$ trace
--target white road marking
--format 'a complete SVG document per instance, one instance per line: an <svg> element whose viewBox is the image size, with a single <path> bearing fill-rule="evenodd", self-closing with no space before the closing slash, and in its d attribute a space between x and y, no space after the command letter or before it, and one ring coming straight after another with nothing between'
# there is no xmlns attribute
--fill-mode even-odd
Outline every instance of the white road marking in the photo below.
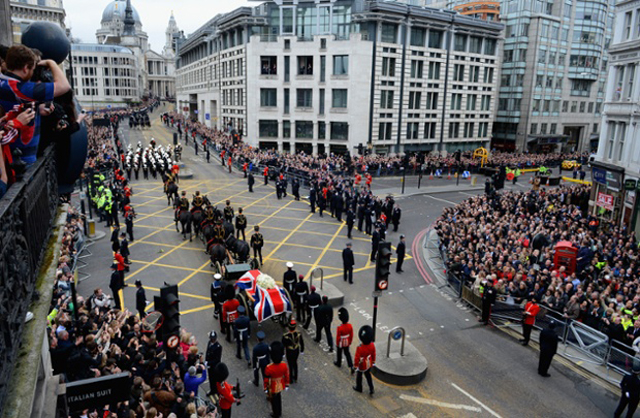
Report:
<svg viewBox="0 0 640 418"><path fill-rule="evenodd" d="M434 328L431 328L430 331L434 331Z"/></svg>
<svg viewBox="0 0 640 418"><path fill-rule="evenodd" d="M444 328L444 325L441 325L440 328Z"/></svg>
<svg viewBox="0 0 640 418"><path fill-rule="evenodd" d="M435 200L436 200L456 206L458 203L449 200L433 197L435 196L427 195L429 197Z"/></svg>
<svg viewBox="0 0 640 418"><path fill-rule="evenodd" d="M474 406L458 404L454 404L442 402L425 398L416 397L402 394L399 397L404 400L418 403L436 406L440 407L453 409L464 410L478 413L482 412L482 409Z"/></svg>
<svg viewBox="0 0 640 418"><path fill-rule="evenodd" d="M459 193L458 191L458 193L472 197L475 197L479 195L476 195L465 192L460 191Z"/></svg>
<svg viewBox="0 0 640 418"><path fill-rule="evenodd" d="M501 416L494 411L489 408L484 404L467 392L454 383L451 383L452 386L468 397L483 408L492 415L497 418L502 418Z"/></svg>
<svg viewBox="0 0 640 418"><path fill-rule="evenodd" d="M421 285L418 287L423 288L425 287L425 285Z"/></svg>
<svg viewBox="0 0 640 418"><path fill-rule="evenodd" d="M397 418L417 418L414 414L410 413L407 414L400 417Z"/></svg>

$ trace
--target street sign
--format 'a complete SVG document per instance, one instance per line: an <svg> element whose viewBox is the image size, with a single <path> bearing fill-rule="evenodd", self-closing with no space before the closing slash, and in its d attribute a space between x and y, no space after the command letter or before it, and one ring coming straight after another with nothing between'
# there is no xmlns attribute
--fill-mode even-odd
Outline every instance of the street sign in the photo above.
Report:
<svg viewBox="0 0 640 418"><path fill-rule="evenodd" d="M380 291L373 291L372 293L372 297L380 297L382 294L382 292Z"/></svg>
<svg viewBox="0 0 640 418"><path fill-rule="evenodd" d="M210 120L210 113L206 113L205 115L205 119L208 120Z"/></svg>
<svg viewBox="0 0 640 418"><path fill-rule="evenodd" d="M66 393L67 403L70 411L76 412L88 408L92 408L98 405L104 405L109 404L114 405L118 403L129 399L130 389L130 384L129 373L121 373L102 377L83 380L66 384Z"/></svg>
<svg viewBox="0 0 640 418"><path fill-rule="evenodd" d="M200 112L196 109L195 111L194 109L194 113L197 114Z"/></svg>
<svg viewBox="0 0 640 418"><path fill-rule="evenodd" d="M402 331L400 330L395 330L397 331L393 332L392 337L396 341L402 338Z"/></svg>
<svg viewBox="0 0 640 418"><path fill-rule="evenodd" d="M637 180L631 179L626 179L624 182L625 191L626 190L635 190L637 185Z"/></svg>
<svg viewBox="0 0 640 418"><path fill-rule="evenodd" d="M110 109L111 109L111 105L107 105L107 108Z"/></svg>

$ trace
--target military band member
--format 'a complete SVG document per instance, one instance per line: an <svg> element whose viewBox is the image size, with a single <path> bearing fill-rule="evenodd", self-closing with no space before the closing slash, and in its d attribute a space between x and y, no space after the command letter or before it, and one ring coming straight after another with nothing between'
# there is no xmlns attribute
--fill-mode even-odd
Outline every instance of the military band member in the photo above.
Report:
<svg viewBox="0 0 640 418"><path fill-rule="evenodd" d="M296 322L293 318L288 325L288 332L284 334L282 340L285 350L286 358L290 371L291 383L296 383L298 379L298 367L297 362L300 354L304 353L304 341L301 333L296 330Z"/></svg>
<svg viewBox="0 0 640 418"><path fill-rule="evenodd" d="M262 331L258 331L256 335L258 339L258 344L254 346L252 354L252 364L254 375L253 383L257 388L259 380L258 380L260 372L262 373L263 381L265 377L265 370L268 364L270 364L270 348L268 344L264 341L265 337L265 333Z"/></svg>
<svg viewBox="0 0 640 418"><path fill-rule="evenodd" d="M259 258L261 266L263 264L262 253L262 248L264 244L264 239L262 235L259 231L260 229L258 225L254 225L254 233L251 238L250 243L253 249L254 253L254 258Z"/></svg>
<svg viewBox="0 0 640 418"><path fill-rule="evenodd" d="M272 363L267 366L265 370L264 389L271 404L273 410L272 417L277 418L282 417L282 406L281 393L289 388L290 381L289 370L286 363L282 362L284 351L283 345L280 341L276 341L271 344L271 357Z"/></svg>

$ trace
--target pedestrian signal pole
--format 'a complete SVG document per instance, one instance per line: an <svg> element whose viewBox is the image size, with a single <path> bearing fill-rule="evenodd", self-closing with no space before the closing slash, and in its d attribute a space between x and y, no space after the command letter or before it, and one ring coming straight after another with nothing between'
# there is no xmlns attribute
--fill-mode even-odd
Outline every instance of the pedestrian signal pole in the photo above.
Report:
<svg viewBox="0 0 640 418"><path fill-rule="evenodd" d="M461 174L462 165L461 164L461 151L459 148L458 150L455 154L455 158L458 163L457 176L456 187L457 185L458 187Z"/></svg>
<svg viewBox="0 0 640 418"><path fill-rule="evenodd" d="M375 280L375 285L373 295L374 302L373 311L373 340L375 341L376 326L377 322L378 299L382 292L388 290L388 283L391 267L391 257L392 253L391 248L391 244L387 242L381 242L378 246L378 256L376 261Z"/></svg>
<svg viewBox="0 0 640 418"><path fill-rule="evenodd" d="M178 292L178 285L168 285L160 289L160 296L155 296L154 301L155 309L163 315L163 325L157 330L156 335L158 340L163 342L163 348L167 349L172 349L176 347L179 342L180 328L180 316Z"/></svg>

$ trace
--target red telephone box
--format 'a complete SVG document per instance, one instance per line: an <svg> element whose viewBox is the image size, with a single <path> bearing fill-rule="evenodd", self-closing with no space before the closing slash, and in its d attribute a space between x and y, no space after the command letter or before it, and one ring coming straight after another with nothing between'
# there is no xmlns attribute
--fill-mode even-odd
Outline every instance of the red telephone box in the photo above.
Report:
<svg viewBox="0 0 640 418"><path fill-rule="evenodd" d="M576 263L578 248L574 247L572 243L568 241L561 241L555 246L554 265L557 267L561 266L565 266L567 274L571 274L575 272L576 268Z"/></svg>

